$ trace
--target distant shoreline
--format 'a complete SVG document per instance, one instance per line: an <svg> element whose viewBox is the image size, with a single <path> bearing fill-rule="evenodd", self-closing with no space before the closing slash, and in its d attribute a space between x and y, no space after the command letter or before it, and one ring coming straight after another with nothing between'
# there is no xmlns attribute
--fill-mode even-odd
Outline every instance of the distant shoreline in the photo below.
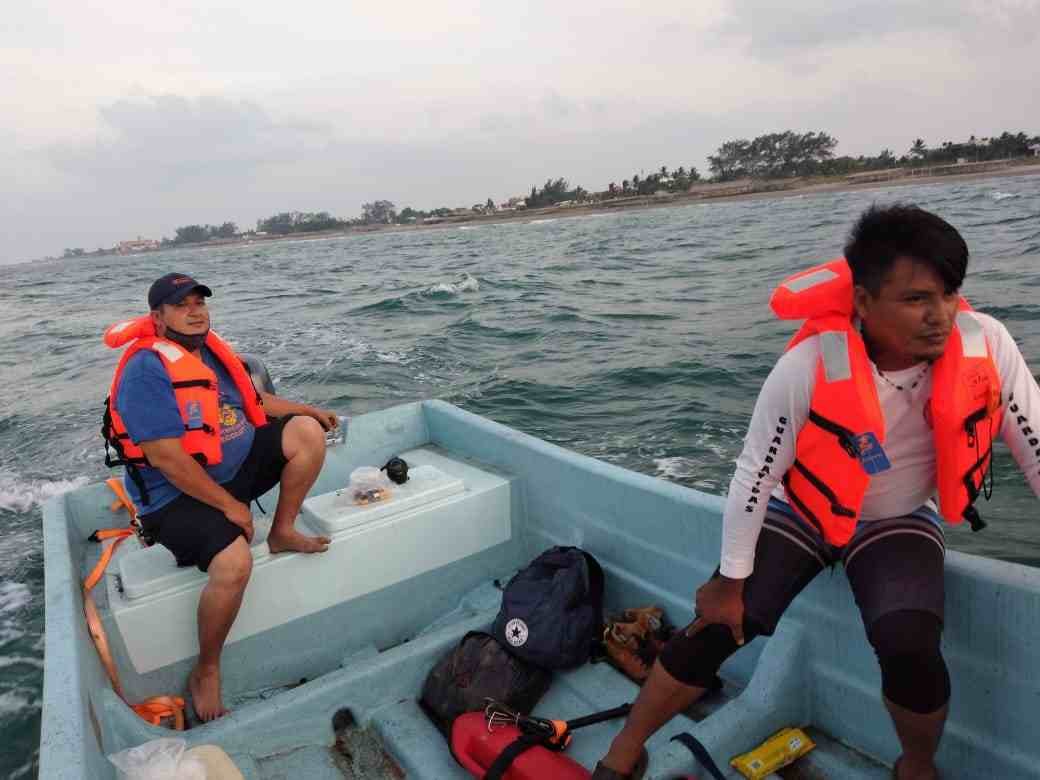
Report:
<svg viewBox="0 0 1040 780"><path fill-rule="evenodd" d="M405 225L394 224L354 227L344 230L332 230L274 236L256 236L186 244L124 255L128 257L173 249L207 249L262 245L278 242L336 238L376 233L426 230L469 225L486 225L583 216L633 210L724 201L783 198L809 194L834 193L940 183L1035 175L1040 175L1040 158L1036 161L1003 166L998 163L967 164L986 169L936 175L906 175L876 181L853 181L848 177L821 177L805 180L753 180L741 183L706 184L692 192L617 198L586 205L519 210L514 212L448 217L438 223ZM99 256L91 253L83 258Z"/></svg>
<svg viewBox="0 0 1040 780"><path fill-rule="evenodd" d="M220 246L245 245L312 238L328 238L373 233L426 230L465 225L486 225L540 219L573 217L632 210L723 201L782 198L807 194L844 192L928 184L1032 175L1040 175L1040 159L1035 163L1026 163L980 171L939 175L908 175L883 181L853 182L844 177L837 180L831 177L799 182L791 186L782 186L788 182L761 181L763 188L740 192L720 192L676 193L661 197L643 196L616 199L582 206L552 207L486 215L460 216L432 224L398 225L374 225L346 230L291 234L286 236L252 238L224 243L200 244L196 246ZM705 185L725 189L727 184Z"/></svg>

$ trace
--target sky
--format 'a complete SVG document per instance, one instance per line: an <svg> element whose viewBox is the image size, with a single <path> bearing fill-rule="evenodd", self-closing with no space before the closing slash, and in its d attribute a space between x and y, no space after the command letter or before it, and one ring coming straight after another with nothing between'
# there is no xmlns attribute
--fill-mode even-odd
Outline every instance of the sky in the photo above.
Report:
<svg viewBox="0 0 1040 780"><path fill-rule="evenodd" d="M9 4L0 18L0 264L59 254L66 246L92 249L130 238L171 236L179 225L233 221L244 229L279 211L327 211L344 218L359 215L362 203L379 199L423 209L503 200L558 176L592 191L662 165L707 168L706 156L727 140L789 129L827 131L839 140L838 154L904 153L917 136L932 144L1012 130L1040 134L1040 95L1035 54L1040 48L1040 0L809 0L782 4L765 0L626 0L393 2L384 3L242 0L30 0Z"/></svg>

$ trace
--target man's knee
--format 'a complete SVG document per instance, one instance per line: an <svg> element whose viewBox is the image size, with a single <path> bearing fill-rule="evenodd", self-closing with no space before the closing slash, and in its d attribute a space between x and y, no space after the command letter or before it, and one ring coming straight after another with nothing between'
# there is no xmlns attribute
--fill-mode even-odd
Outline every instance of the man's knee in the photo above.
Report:
<svg viewBox="0 0 1040 780"><path fill-rule="evenodd" d="M728 625L713 624L705 627L690 637L684 630L678 631L661 651L659 659L665 671L682 684L710 689L714 683L718 670L724 661L739 648ZM746 642L750 642L758 633L745 619L744 632Z"/></svg>
<svg viewBox="0 0 1040 780"><path fill-rule="evenodd" d="M250 548L244 537L240 536L215 556L210 564L208 571L211 582L223 587L244 589L250 578L253 560Z"/></svg>
<svg viewBox="0 0 1040 780"><path fill-rule="evenodd" d="M876 652L881 669L884 696L897 705L914 713L925 714L939 710L948 702L950 695L950 680L947 668L941 653L941 639L942 625L938 616L924 610L901 610L881 616L869 628L868 637Z"/></svg>
<svg viewBox="0 0 1040 780"><path fill-rule="evenodd" d="M300 452L319 453L324 457L325 447L325 431L321 424L314 418L305 416L295 416L287 422L283 435L288 438L285 456L290 459Z"/></svg>

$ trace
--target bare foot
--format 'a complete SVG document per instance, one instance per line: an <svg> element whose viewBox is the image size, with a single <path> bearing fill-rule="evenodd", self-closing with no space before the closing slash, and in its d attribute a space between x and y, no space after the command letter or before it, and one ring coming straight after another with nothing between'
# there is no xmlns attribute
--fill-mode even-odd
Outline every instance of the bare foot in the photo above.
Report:
<svg viewBox="0 0 1040 780"><path fill-rule="evenodd" d="M293 528L287 532L276 534L273 530L270 534L267 541L271 554L289 551L307 553L317 553L326 551L331 541L328 537L322 536L313 537L304 535Z"/></svg>
<svg viewBox="0 0 1040 780"><path fill-rule="evenodd" d="M221 697L219 669L215 667L203 669L197 665L190 674L188 683L193 707L200 721L207 722L223 716L228 712L223 706Z"/></svg>

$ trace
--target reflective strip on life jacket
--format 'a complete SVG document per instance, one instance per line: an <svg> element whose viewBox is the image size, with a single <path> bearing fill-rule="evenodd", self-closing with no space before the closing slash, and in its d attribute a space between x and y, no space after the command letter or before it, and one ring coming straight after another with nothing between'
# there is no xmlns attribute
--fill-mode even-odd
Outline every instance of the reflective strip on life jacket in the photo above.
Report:
<svg viewBox="0 0 1040 780"><path fill-rule="evenodd" d="M823 365L826 381L835 382L851 379L852 372L847 333L839 331L824 331L819 334Z"/></svg>
<svg viewBox="0 0 1040 780"><path fill-rule="evenodd" d="M971 312L962 310L957 313L955 322L960 333L963 357L971 358L987 358L988 351L982 326Z"/></svg>
<svg viewBox="0 0 1040 780"><path fill-rule="evenodd" d="M812 287L828 282L837 278L838 274L833 270L829 268L821 268L793 278L792 278L781 285L792 293L799 293Z"/></svg>

